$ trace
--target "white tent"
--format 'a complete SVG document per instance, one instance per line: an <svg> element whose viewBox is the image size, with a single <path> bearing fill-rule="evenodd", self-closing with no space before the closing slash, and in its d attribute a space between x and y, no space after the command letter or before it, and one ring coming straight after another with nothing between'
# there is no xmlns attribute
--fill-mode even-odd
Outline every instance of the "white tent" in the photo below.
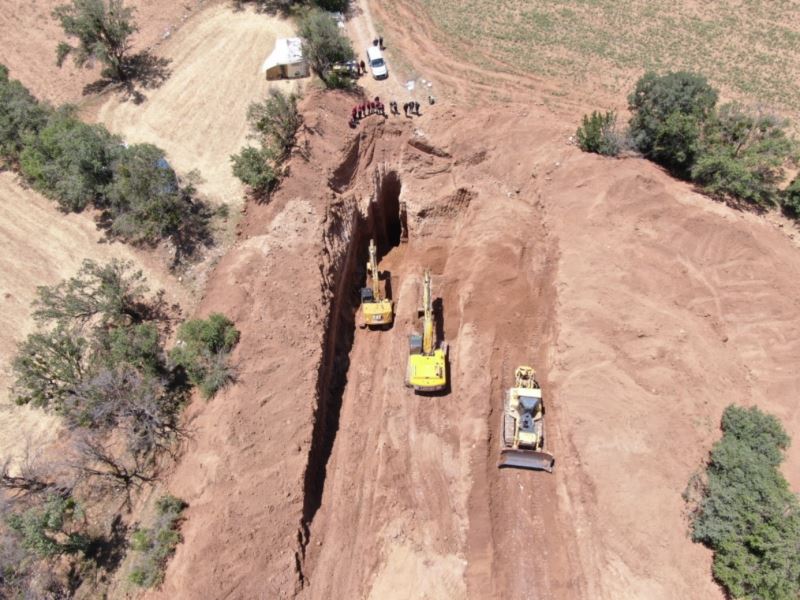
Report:
<svg viewBox="0 0 800 600"><path fill-rule="evenodd" d="M305 77L309 75L309 69L307 61L303 56L302 49L302 43L300 38L280 38L276 40L275 47L271 53L264 62L260 71L266 74L266 78L270 80L275 79Z"/></svg>

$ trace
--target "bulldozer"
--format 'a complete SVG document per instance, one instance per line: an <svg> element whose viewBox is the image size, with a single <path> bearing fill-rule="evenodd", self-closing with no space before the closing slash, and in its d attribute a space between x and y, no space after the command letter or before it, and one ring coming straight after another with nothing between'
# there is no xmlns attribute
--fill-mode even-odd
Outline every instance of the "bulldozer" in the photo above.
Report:
<svg viewBox="0 0 800 600"><path fill-rule="evenodd" d="M442 343L437 347L435 336L435 321L434 321L430 271L426 269L424 273L423 284L423 305L420 311L423 318L423 334L413 333L409 336L409 353L406 380L406 386L411 387L417 392L434 392L446 389L447 385L447 343Z"/></svg>
<svg viewBox="0 0 800 600"><path fill-rule="evenodd" d="M362 311L361 326L374 328L379 327L389 327L393 321L393 302L383 296L380 283L380 273L378 269L377 250L374 239L370 239L369 248L369 258L367 264L367 274L370 281L370 285L361 289L361 305Z"/></svg>
<svg viewBox="0 0 800 600"><path fill-rule="evenodd" d="M508 389L505 401L502 429L500 459L497 466L500 468L509 467L552 472L554 461L554 456L544 450L544 408L541 389L535 377L535 370L529 366L519 366L515 371L515 386Z"/></svg>

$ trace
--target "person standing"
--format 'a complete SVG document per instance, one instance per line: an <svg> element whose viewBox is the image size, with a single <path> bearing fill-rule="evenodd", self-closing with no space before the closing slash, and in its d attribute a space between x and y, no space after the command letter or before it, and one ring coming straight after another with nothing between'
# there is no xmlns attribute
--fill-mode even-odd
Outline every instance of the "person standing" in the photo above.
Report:
<svg viewBox="0 0 800 600"><path fill-rule="evenodd" d="M385 48L382 37L380 37L378 38L379 44L379 48L382 50L386 49Z"/></svg>
<svg viewBox="0 0 800 600"><path fill-rule="evenodd" d="M367 73L365 61L361 59L360 63L360 67L362 74L366 74Z"/></svg>

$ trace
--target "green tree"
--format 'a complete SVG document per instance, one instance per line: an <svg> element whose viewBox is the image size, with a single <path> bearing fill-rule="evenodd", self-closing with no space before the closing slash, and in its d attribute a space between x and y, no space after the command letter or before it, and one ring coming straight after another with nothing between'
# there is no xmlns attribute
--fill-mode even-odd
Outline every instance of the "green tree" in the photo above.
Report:
<svg viewBox="0 0 800 600"><path fill-rule="evenodd" d="M632 142L644 155L683 176L687 175L694 161L702 125L713 111L717 101L717 93L702 75L685 72L672 72L662 76L649 72L638 80L634 90L629 96L628 101L632 117L629 124Z"/></svg>
<svg viewBox="0 0 800 600"><path fill-rule="evenodd" d="M264 102L255 102L250 104L247 116L251 129L262 141L262 146L273 148L278 152L281 158L288 154L294 145L297 131L301 123L301 118L297 109L297 97L294 93L286 94L272 87L267 98Z"/></svg>
<svg viewBox="0 0 800 600"><path fill-rule="evenodd" d="M707 487L692 522L692 534L694 540L705 544L714 550L713 572L716 578L734 598L796 600L800 592L800 504L778 468L790 441L788 436L777 419L754 408L746 409L730 405L724 412L722 420L723 437L713 446L707 470Z"/></svg>
<svg viewBox="0 0 800 600"><path fill-rule="evenodd" d="M16 162L23 147L23 140L27 137L34 136L46 124L49 108L40 104L26 88L18 80L10 80L8 69L0 63L0 159L11 162Z"/></svg>
<svg viewBox="0 0 800 600"><path fill-rule="evenodd" d="M278 176L274 166L276 162L275 152L270 148L256 148L249 146L244 148L237 154L231 156L233 174L245 184L257 192L267 191L277 182Z"/></svg>
<svg viewBox="0 0 800 600"><path fill-rule="evenodd" d="M54 410L60 412L73 395L89 369L87 354L88 342L63 326L59 326L51 331L30 334L18 347L17 354L12 362L12 368L15 378L13 393L16 403L21 405L30 404L36 407Z"/></svg>
<svg viewBox="0 0 800 600"><path fill-rule="evenodd" d="M59 20L66 36L76 39L76 45L73 46L65 42L60 43L57 49L57 62L60 67L66 57L71 54L76 65L81 67L89 64L93 58L106 65L101 75L119 81L127 80L126 63L126 56L130 46L130 36L138 30L132 18L133 8L125 7L123 0L72 0L71 3L59 6L53 12L53 16Z"/></svg>
<svg viewBox="0 0 800 600"><path fill-rule="evenodd" d="M795 143L786 133L787 122L774 116L756 113L745 108L737 103L731 103L722 106L707 122L696 161L691 170L692 180L702 186L707 193L720 198L736 198L755 204L765 206L774 204L779 197L779 186L785 178L785 167L794 162L796 151Z"/></svg>
<svg viewBox="0 0 800 600"><path fill-rule="evenodd" d="M619 136L616 130L616 115L612 110L605 113L593 111L591 115L584 115L582 123L576 133L578 145L583 151L595 153L607 156L615 156L619 154L621 147Z"/></svg>
<svg viewBox="0 0 800 600"><path fill-rule="evenodd" d="M317 72L323 81L327 84L331 67L336 63L349 61L355 58L355 54L348 38L342 34L340 29L335 21L330 15L323 11L316 9L307 12L299 22L299 34L303 41L303 51L313 69Z"/></svg>
<svg viewBox="0 0 800 600"><path fill-rule="evenodd" d="M800 177L794 179L781 196L781 203L785 212L791 216L796 218L800 217Z"/></svg>
<svg viewBox="0 0 800 600"><path fill-rule="evenodd" d="M33 316L40 323L57 322L65 325L82 324L97 317L101 326L106 327L144 320L151 308L146 298L148 290L142 270L133 271L133 262L114 259L103 265L87 258L76 275L53 286L42 286L37 289L37 299L34 304Z"/></svg>
<svg viewBox="0 0 800 600"><path fill-rule="evenodd" d="M131 549L139 555L134 558L134 566L129 575L129 580L136 585L144 587L153 587L162 583L167 562L182 539L179 528L183 512L188 505L182 500L170 495L164 495L156 503L156 516L152 527L137 529L131 537Z"/></svg>
<svg viewBox="0 0 800 600"><path fill-rule="evenodd" d="M188 240L206 240L210 235L208 228L210 214L204 204L192 198L194 191L192 187L181 187L174 171L165 160L163 151L151 144L139 144L119 149L112 165L113 178L105 190L105 205L111 220L111 233L134 244L155 244L164 239L170 239L177 245L183 245Z"/></svg>
<svg viewBox="0 0 800 600"><path fill-rule="evenodd" d="M111 167L112 157L120 143L119 139L112 135L101 125L87 125L74 118L72 109L63 109L53 113L48 120L47 125L39 131L38 135L27 137L20 155L20 166L22 173L36 188L57 201L62 210L79 212L92 202L102 202L106 187L111 182L112 174Z"/></svg>
<svg viewBox="0 0 800 600"><path fill-rule="evenodd" d="M195 319L184 322L178 329L178 341L170 354L171 361L185 370L190 382L198 386L206 397L210 398L233 377L233 372L228 363L228 354L239 340L239 332L228 318L219 313L214 313L206 319Z"/></svg>
<svg viewBox="0 0 800 600"><path fill-rule="evenodd" d="M89 539L81 530L81 521L83 514L79 505L73 498L50 495L41 506L34 506L20 513L12 513L7 518L8 526L20 536L23 547L45 558L65 554L74 554L85 551L88 545Z"/></svg>

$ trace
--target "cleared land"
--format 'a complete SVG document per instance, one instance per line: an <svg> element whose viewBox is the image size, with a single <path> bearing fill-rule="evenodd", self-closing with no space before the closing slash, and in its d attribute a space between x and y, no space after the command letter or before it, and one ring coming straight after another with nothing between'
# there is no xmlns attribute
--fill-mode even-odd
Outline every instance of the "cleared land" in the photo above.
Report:
<svg viewBox="0 0 800 600"><path fill-rule="evenodd" d="M112 96L100 109L96 118L129 142L150 142L164 149L172 166L183 174L197 169L201 178L199 189L211 202L241 205L244 197L244 186L232 175L229 157L247 142L248 126L246 116L249 104L264 97L271 84L287 90L295 86L293 82L268 83L260 72L260 66L273 47L276 38L293 34L291 25L285 20L254 13L250 10L234 12L227 3L207 8L162 45L158 55L171 59L172 75L159 89L146 92L149 100L139 105Z"/></svg>
<svg viewBox="0 0 800 600"><path fill-rule="evenodd" d="M800 79L800 30L796 18L800 3L795 0L760 1L743 3L735 0L700 2L663 3L640 0L543 1L539 2L469 0L464 2L420 0L420 4L440 32L438 42L463 60L478 65L487 71L528 72L553 80L568 83L570 88L599 89L612 94L627 94L636 78L644 70L688 69L703 73L730 95L771 105L797 114L800 109L798 86Z"/></svg>

